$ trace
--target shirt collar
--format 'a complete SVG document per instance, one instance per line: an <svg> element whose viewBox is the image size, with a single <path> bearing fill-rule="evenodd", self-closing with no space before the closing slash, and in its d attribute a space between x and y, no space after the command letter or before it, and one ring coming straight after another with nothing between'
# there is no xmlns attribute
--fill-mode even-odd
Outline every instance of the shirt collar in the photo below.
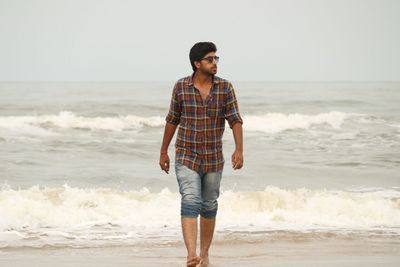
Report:
<svg viewBox="0 0 400 267"><path fill-rule="evenodd" d="M194 71L192 75L188 77L188 84L189 86L193 86L193 78L195 73ZM218 78L217 80L215 75L213 75L212 78L213 84L217 84L219 82Z"/></svg>

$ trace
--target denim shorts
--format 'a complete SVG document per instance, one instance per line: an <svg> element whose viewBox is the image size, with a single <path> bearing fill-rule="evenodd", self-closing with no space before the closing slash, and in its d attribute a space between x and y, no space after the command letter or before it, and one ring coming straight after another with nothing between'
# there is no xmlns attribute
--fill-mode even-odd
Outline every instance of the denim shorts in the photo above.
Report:
<svg viewBox="0 0 400 267"><path fill-rule="evenodd" d="M218 205L217 200L219 196L220 184L222 176L222 170L217 172L199 173L178 162L175 162L175 170L179 187L179 191L181 195L181 217L192 217L197 218L199 214L203 217L208 218L215 218L217 213Z"/></svg>

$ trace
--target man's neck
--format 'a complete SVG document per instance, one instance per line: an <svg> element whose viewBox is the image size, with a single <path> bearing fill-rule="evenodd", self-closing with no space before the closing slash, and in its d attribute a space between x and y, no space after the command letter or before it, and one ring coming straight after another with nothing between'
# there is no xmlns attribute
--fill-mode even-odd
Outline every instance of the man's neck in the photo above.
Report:
<svg viewBox="0 0 400 267"><path fill-rule="evenodd" d="M193 78L193 82L197 84L202 85L210 84L212 81L212 75L206 75L198 71L196 71Z"/></svg>

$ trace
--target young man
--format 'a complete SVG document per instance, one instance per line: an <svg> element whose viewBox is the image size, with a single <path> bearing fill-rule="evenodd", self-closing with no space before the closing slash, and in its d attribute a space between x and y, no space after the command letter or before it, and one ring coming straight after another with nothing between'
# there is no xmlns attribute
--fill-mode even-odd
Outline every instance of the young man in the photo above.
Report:
<svg viewBox="0 0 400 267"><path fill-rule="evenodd" d="M166 122L159 162L161 169L168 173L170 161L168 154L168 147L178 125L179 129L175 145L176 149L175 160L175 169L181 197L181 221L184 240L188 253L187 266L209 265L208 253L214 232L216 215L218 206L217 199L219 195L220 184L224 162L222 150L222 138L226 119L233 132L236 148L232 156L232 165L235 170L243 167L243 154L242 119L239 113L238 105L232 84L228 81L216 76L219 57L216 54L216 46L210 42L201 42L196 44L191 48L189 56L193 71L192 75L178 80L174 87L169 112L166 118ZM196 253L197 229L197 218L200 214L200 258Z"/></svg>

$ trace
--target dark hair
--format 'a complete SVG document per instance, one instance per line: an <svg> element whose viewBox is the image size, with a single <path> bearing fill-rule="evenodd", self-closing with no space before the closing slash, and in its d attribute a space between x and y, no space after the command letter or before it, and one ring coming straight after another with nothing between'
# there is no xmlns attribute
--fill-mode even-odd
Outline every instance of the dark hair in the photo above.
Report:
<svg viewBox="0 0 400 267"><path fill-rule="evenodd" d="M217 50L216 46L214 43L210 42L199 42L195 44L194 45L191 49L189 54L190 62L192 66L193 71L196 71L197 69L194 63L194 61L199 61L207 54L211 52L216 52Z"/></svg>

